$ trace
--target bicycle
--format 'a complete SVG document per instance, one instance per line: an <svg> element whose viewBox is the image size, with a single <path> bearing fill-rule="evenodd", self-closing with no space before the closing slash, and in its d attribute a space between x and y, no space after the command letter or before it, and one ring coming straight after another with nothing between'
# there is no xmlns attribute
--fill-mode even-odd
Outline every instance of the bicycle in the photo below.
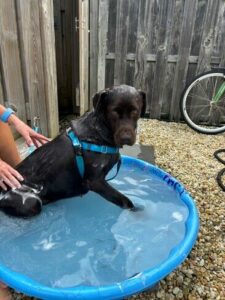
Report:
<svg viewBox="0 0 225 300"><path fill-rule="evenodd" d="M198 132L206 134L217 134L225 132L225 69L217 68L199 75L192 80L192 82L187 85L182 94L180 102L180 110L185 121L191 128Z"/></svg>
<svg viewBox="0 0 225 300"><path fill-rule="evenodd" d="M201 74L194 78L191 83L187 85L182 94L180 102L180 110L185 121L191 128L198 132L206 134L217 134L225 132L225 69L219 68ZM225 191L225 185L223 182L223 178L225 174L225 167L217 174L216 180L223 191ZM214 157L219 161L225 165L225 160L220 157L220 154L225 152L225 149L220 149L214 152Z"/></svg>

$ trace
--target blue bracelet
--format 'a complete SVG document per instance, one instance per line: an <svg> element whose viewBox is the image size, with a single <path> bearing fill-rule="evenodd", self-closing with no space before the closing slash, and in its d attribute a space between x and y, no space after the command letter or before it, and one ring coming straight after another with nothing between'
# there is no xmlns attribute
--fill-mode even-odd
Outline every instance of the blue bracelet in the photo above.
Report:
<svg viewBox="0 0 225 300"><path fill-rule="evenodd" d="M7 108L3 113L4 114L0 115L0 120L6 123L7 123L8 120L11 114L15 113L11 108Z"/></svg>

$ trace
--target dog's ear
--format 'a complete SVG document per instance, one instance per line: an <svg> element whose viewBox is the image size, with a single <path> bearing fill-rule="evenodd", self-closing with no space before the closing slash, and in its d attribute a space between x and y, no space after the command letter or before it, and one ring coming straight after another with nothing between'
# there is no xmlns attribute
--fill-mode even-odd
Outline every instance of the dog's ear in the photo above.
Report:
<svg viewBox="0 0 225 300"><path fill-rule="evenodd" d="M99 92L98 92L94 95L92 99L93 103L93 107L96 112L98 111L98 112L103 108L103 104L109 93L109 91L110 90L107 89L103 90Z"/></svg>
<svg viewBox="0 0 225 300"><path fill-rule="evenodd" d="M141 98L142 102L141 111L141 115L139 116L143 117L145 116L146 106L146 93L144 91L140 90L138 90L138 92Z"/></svg>

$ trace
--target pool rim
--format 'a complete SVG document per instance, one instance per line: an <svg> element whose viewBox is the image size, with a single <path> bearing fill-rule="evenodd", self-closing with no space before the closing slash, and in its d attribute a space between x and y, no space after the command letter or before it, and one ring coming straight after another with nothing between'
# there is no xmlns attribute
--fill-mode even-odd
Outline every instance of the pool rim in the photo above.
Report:
<svg viewBox="0 0 225 300"><path fill-rule="evenodd" d="M168 258L155 267L141 272L134 276L121 282L108 285L98 286L80 286L68 288L52 288L39 283L19 273L15 272L0 264L0 280L16 290L27 295L43 299L50 299L54 300L61 299L120 299L140 292L150 288L165 277L179 266L183 262L190 252L197 238L199 227L199 218L197 209L193 199L184 188L180 182L169 174L158 167L142 160L127 156L122 156L122 164L134 165L137 167L157 176L173 188L180 196L181 201L183 201L188 208L189 212L189 215L185 223L186 229L185 235L182 241L175 247L171 251Z"/></svg>

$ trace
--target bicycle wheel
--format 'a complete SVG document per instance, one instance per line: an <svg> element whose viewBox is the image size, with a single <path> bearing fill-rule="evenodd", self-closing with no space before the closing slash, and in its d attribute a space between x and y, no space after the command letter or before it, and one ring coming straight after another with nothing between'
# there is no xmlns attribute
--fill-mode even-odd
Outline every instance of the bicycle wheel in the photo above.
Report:
<svg viewBox="0 0 225 300"><path fill-rule="evenodd" d="M182 95L180 103L180 109L184 119L189 126L196 131L206 134L216 134L221 133L225 131L225 77L224 70L214 70L202 74L196 77L185 89Z"/></svg>

